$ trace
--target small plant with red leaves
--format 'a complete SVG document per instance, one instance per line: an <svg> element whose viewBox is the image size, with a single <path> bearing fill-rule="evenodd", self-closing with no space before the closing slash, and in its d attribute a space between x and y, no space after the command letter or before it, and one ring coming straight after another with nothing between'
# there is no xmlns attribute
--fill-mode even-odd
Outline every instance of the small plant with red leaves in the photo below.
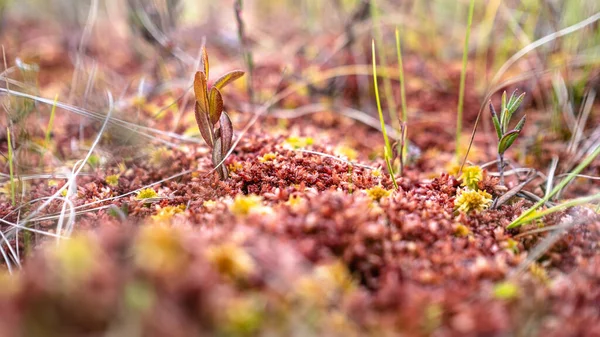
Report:
<svg viewBox="0 0 600 337"><path fill-rule="evenodd" d="M231 120L228 115L223 109L224 105L222 96L220 90L228 84L244 75L244 72L240 70L234 70L229 72L217 79L209 90L208 86L209 66L208 58L206 50L202 48L202 70L195 73L194 90L196 100L195 109L195 117L202 137L207 144L212 150L212 161L215 168L219 174L221 180L227 179L228 175L228 168L222 163L227 153L231 148L233 136L233 128Z"/></svg>

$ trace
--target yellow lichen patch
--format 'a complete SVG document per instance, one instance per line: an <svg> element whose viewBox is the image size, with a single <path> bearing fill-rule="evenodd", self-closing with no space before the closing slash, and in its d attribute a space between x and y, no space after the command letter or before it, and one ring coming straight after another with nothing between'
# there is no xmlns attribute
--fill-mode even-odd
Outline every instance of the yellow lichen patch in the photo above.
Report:
<svg viewBox="0 0 600 337"><path fill-rule="evenodd" d="M469 188L474 190L478 188L478 182L483 179L483 173L482 169L478 166L470 166L468 167L464 167L460 178L462 181L461 185Z"/></svg>
<svg viewBox="0 0 600 337"><path fill-rule="evenodd" d="M136 197L136 199L141 200L149 199L158 197L158 194L154 189L150 188L146 188L139 191Z"/></svg>
<svg viewBox="0 0 600 337"><path fill-rule="evenodd" d="M167 206L159 209L156 215L151 216L152 219L157 222L168 222L175 214L182 213L185 209L185 205L181 204L182 205L174 206Z"/></svg>
<svg viewBox="0 0 600 337"><path fill-rule="evenodd" d="M229 209L232 213L239 216L243 216L247 215L256 210L262 207L262 197L255 195L237 195L232 203L230 204Z"/></svg>
<svg viewBox="0 0 600 337"><path fill-rule="evenodd" d="M373 200L375 201L379 201L383 198L387 197L391 195L391 191L384 189L381 185L377 185L365 191L368 196Z"/></svg>
<svg viewBox="0 0 600 337"><path fill-rule="evenodd" d="M457 210L463 212L468 213L472 211L478 212L488 208L492 201L492 196L485 191L477 190L463 189L459 189L457 196L455 200L455 206Z"/></svg>
<svg viewBox="0 0 600 337"><path fill-rule="evenodd" d="M259 158L259 162L263 163L274 160L277 158L277 154L273 153L267 153L260 157Z"/></svg>
<svg viewBox="0 0 600 337"><path fill-rule="evenodd" d="M114 175L110 175L105 178L105 182L109 185L113 187L118 186L120 174L115 174Z"/></svg>
<svg viewBox="0 0 600 337"><path fill-rule="evenodd" d="M304 148L313 144L314 142L313 138L309 137L290 136L285 140L284 144L294 149L297 149Z"/></svg>
<svg viewBox="0 0 600 337"><path fill-rule="evenodd" d="M207 250L206 255L207 259L211 262L217 271L222 275L232 280L237 280L244 279L250 275L255 269L255 263L253 259L243 248L231 243L226 243L218 246L211 247Z"/></svg>
<svg viewBox="0 0 600 337"><path fill-rule="evenodd" d="M344 157L351 161L357 160L358 156L358 152L354 149L348 146L344 145L338 145L334 150L334 154L338 155L339 156Z"/></svg>
<svg viewBox="0 0 600 337"><path fill-rule="evenodd" d="M180 231L164 225L145 225L140 231L133 249L135 263L139 268L154 273L163 273L172 274L176 273L182 269L188 261L188 256L186 251L182 244L182 235Z"/></svg>

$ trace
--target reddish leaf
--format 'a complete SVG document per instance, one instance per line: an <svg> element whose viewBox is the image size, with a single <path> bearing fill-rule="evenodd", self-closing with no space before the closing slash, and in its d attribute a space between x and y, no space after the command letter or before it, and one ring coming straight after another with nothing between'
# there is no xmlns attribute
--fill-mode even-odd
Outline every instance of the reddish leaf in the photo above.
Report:
<svg viewBox="0 0 600 337"><path fill-rule="evenodd" d="M223 112L220 118L220 131L222 142L222 151L223 155L227 154L231 147L233 136L233 128L232 123L227 113Z"/></svg>
<svg viewBox="0 0 600 337"><path fill-rule="evenodd" d="M204 70L205 76L205 77L208 81L209 75L209 65L208 56L205 47L202 47L202 52L201 50L202 56L202 65Z"/></svg>
<svg viewBox="0 0 600 337"><path fill-rule="evenodd" d="M217 123L220 119L223 108L223 100L220 92L214 85L211 89L209 99L209 110L210 120L213 125Z"/></svg>
<svg viewBox="0 0 600 337"><path fill-rule="evenodd" d="M201 71L197 71L195 75L194 85L194 89L196 100L199 104L199 107L204 114L209 114L209 107L207 87L207 82L205 74Z"/></svg>
<svg viewBox="0 0 600 337"><path fill-rule="evenodd" d="M207 114L202 112L200 106L199 102L196 102L195 107L195 117L202 137L205 141L209 147L213 148L214 146L213 142L212 127L210 124Z"/></svg>

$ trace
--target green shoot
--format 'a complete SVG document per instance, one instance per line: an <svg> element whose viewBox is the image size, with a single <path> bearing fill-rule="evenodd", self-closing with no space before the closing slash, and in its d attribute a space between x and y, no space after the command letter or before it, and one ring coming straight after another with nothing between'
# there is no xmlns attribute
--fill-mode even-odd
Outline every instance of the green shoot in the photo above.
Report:
<svg viewBox="0 0 600 337"><path fill-rule="evenodd" d="M600 154L600 146L598 146L592 153L582 160L580 164L570 172L566 178L564 179L557 185L546 195L529 209L521 214L518 218L513 221L507 228L514 228L522 225L528 222L530 217L535 211L537 209L543 205L559 192L581 172L585 168Z"/></svg>
<svg viewBox="0 0 600 337"><path fill-rule="evenodd" d="M404 164L408 150L408 143L407 139L408 135L407 125L408 121L408 112L406 99L405 80L404 78L403 63L401 47L400 34L399 30L396 26L395 34L396 42L396 49L398 62L399 74L402 117L400 153L400 175L404 174L403 173Z"/></svg>
<svg viewBox="0 0 600 337"><path fill-rule="evenodd" d="M522 220L523 223L530 222L548 215L568 208L585 204L590 203L599 199L600 199L600 193L598 193L593 195L589 196L572 199L539 212L534 212L530 213L527 217Z"/></svg>
<svg viewBox="0 0 600 337"><path fill-rule="evenodd" d="M513 115L520 106L525 96L525 92L517 96L517 90L515 90L507 101L506 96L506 91L502 94L501 112L499 117L490 101L489 106L492 117L493 124L498 138L498 146L497 150L498 158L498 168L500 176L500 183L504 185L504 154L518 137L525 124L526 116L523 116L514 129L509 131L509 125Z"/></svg>
<svg viewBox="0 0 600 337"><path fill-rule="evenodd" d="M47 149L49 148L50 140L51 133L53 128L53 124L55 116L55 112L58 100L58 95L56 95L55 98L54 103L52 107L50 116L45 136L45 146Z"/></svg>
<svg viewBox="0 0 600 337"><path fill-rule="evenodd" d="M468 51L472 22L473 14L474 10L475 0L470 1L469 9L467 26L463 52L461 75L460 79L459 96L457 111L456 136L456 155L457 159L459 158L460 144L462 129L463 110L464 102L464 96L466 77L466 71L468 56Z"/></svg>
<svg viewBox="0 0 600 337"><path fill-rule="evenodd" d="M401 45L399 29L396 27L395 33L396 43L396 47L398 62L399 74L400 90L401 98L402 118L402 122L406 123L408 120L408 113L406 100L405 81L404 79L403 62L401 50Z"/></svg>
<svg viewBox="0 0 600 337"><path fill-rule="evenodd" d="M227 113L223 111L224 105L220 90L228 84L244 75L244 72L240 70L235 70L225 74L215 81L210 90L207 85L209 72L209 67L208 56L204 47L202 50L202 70L195 73L194 90L196 100L195 109L195 116L202 137L206 143L212 150L212 160L221 180L227 179L228 175L228 171L225 165L216 166L223 161L225 156L232 146L233 132L233 128L232 123ZM219 124L218 128L215 126Z"/></svg>
<svg viewBox="0 0 600 337"><path fill-rule="evenodd" d="M393 126L399 131L400 127L397 118L397 106L393 94L391 79L389 76L385 76L383 81L385 97L389 115ZM373 27L375 31L376 42L378 50L383 50L383 34L379 25L379 13L376 2L375 0L371 0L370 5L371 16L373 23ZM378 60L382 67L383 72L387 74L388 70L387 61L385 57L385 53L381 53Z"/></svg>
<svg viewBox="0 0 600 337"><path fill-rule="evenodd" d="M7 134L8 156L9 167L10 185L10 191L11 203L14 207L16 205L15 198L16 192L16 188L14 175L13 164L14 159L13 156L12 145L10 129L7 126Z"/></svg>
<svg viewBox="0 0 600 337"><path fill-rule="evenodd" d="M392 151L390 143L387 135L386 128L380 101L377 76L377 66L375 46L375 42L376 41L372 40L372 55L373 73L374 87L375 93L378 112L383 136L385 145L384 150L384 158L390 174L393 183L395 188L398 189L398 187L392 165L391 161L392 155Z"/></svg>

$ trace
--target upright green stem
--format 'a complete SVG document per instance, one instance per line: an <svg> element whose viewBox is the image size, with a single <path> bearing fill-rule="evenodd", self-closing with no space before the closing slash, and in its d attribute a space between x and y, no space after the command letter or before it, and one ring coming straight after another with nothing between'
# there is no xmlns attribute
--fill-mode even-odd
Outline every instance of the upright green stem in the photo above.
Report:
<svg viewBox="0 0 600 337"><path fill-rule="evenodd" d="M459 94L459 98L457 110L456 137L456 157L459 158L461 134L462 132L463 107L464 103L464 96L466 77L466 71L468 56L468 50L471 30L473 14L474 10L475 0L470 1L469 9L467 26L465 39L463 51L462 66L460 82Z"/></svg>
<svg viewBox="0 0 600 337"><path fill-rule="evenodd" d="M376 39L377 47L381 52L378 61L382 66L383 70L387 75L388 70L386 57L385 56L383 42L383 34L380 26L379 25L379 15L376 2L375 0L371 0L370 7L374 30ZM397 106L394 98L390 76L385 76L383 80L383 87L389 115L392 124L396 130L400 130L397 114Z"/></svg>
<svg viewBox="0 0 600 337"><path fill-rule="evenodd" d="M392 164L391 165L392 152L389 140L387 135L385 123L381 106L381 103L379 95L377 73L376 57L375 46L375 42L376 41L372 40L372 59L373 71L374 87L379 117L383 136L385 145L384 150L384 158L386 162L392 181L396 189L398 189L397 183L395 179L395 175Z"/></svg>

